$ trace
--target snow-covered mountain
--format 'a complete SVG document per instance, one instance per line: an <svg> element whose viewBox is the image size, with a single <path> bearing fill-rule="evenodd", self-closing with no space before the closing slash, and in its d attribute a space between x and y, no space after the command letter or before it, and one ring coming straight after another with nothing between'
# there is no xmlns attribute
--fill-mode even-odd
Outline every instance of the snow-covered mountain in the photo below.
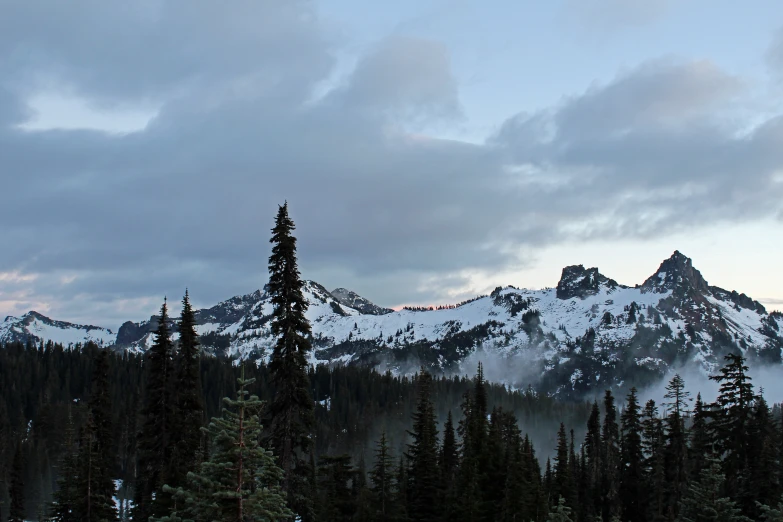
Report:
<svg viewBox="0 0 783 522"><path fill-rule="evenodd" d="M714 371L727 351L740 349L750 358L780 364L783 347L783 314L767 312L761 304L745 295L708 285L687 257L676 251L644 284L627 287L601 274L597 269L578 265L566 267L556 288L537 290L498 287L490 294L456 306L428 309L395 311L378 307L350 290L340 289L330 292L316 282L306 281L304 292L310 304L307 316L312 325L314 350L311 362L369 365L401 372L414 371L423 365L434 370L461 371L474 354L498 364L500 379L518 387L534 382L547 392L573 396L610 384L645 384L661 378L669 368L695 362L707 371ZM219 356L263 359L269 356L274 341L268 328L273 306L265 292L261 290L197 311L198 330L204 347ZM9 318L0 325L0 340L24 339L25 334L64 343L93 340L125 350L144 351L150 346L157 318L122 325L116 335L104 329L59 323L32 312L21 318Z"/></svg>
<svg viewBox="0 0 783 522"><path fill-rule="evenodd" d="M0 325L0 343L14 342L18 341L25 342L29 341L37 343L50 340L66 346L89 342L94 342L100 345L109 346L116 344L117 334L108 329L96 326L86 325L79 325L66 322L53 320L33 310L20 317L7 316Z"/></svg>

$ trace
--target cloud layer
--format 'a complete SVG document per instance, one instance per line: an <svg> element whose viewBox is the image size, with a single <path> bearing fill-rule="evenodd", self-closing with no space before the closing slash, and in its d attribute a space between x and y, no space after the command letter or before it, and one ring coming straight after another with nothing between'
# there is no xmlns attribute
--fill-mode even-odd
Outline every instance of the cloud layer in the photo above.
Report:
<svg viewBox="0 0 783 522"><path fill-rule="evenodd" d="M780 215L783 192L783 118L742 112L748 93L745 83L709 61L666 58L649 61L539 111L510 116L483 145L437 139L425 130L462 119L458 85L445 46L426 39L395 36L380 40L333 89L313 101L313 95L333 71L338 43L309 1L242 1L227 9L212 2L119 4L81 1L80 8L16 1L6 4L0 26L0 180L5 197L0 209L0 276L0 302L2 311L49 307L58 318L117 320L166 292L180 292L188 284L204 304L261 286L265 279L268 231L278 203L288 199L298 230L304 276L348 279L372 290L371 298L385 305L440 299L464 286L467 272L493 272L524 263L529 249L579 238L653 236L728 220L751 220ZM33 117L29 101L48 92L84 100L96 111L155 107L155 117L139 132L120 134L89 130L24 131L17 126Z"/></svg>

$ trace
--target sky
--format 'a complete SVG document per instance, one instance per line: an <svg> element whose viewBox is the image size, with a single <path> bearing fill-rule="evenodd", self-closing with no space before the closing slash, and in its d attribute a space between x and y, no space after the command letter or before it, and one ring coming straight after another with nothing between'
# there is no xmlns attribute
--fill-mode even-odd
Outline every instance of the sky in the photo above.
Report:
<svg viewBox="0 0 783 522"><path fill-rule="evenodd" d="M135 2L3 0L0 11L0 317L35 310L61 320L111 327L154 314L165 296L177 302L187 286L197 307L258 289L267 281L268 240L278 205L286 201L298 229L300 272L330 288L348 287L382 306L454 303L503 285L533 288L556 286L563 266L583 263L628 286L642 282L676 249L689 256L710 284L749 294L770 309L783 309L783 7L779 0L705 0L401 1L324 0L140 1Z"/></svg>

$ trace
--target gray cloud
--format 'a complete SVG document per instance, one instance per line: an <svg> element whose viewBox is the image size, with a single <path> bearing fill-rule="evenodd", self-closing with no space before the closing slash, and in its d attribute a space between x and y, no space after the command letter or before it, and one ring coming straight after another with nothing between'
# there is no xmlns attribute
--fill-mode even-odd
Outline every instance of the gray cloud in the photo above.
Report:
<svg viewBox="0 0 783 522"><path fill-rule="evenodd" d="M9 3L0 25L0 73L13 81L8 93L33 93L59 84L101 108L152 101L161 108L145 130L120 136L94 131L22 132L1 122L22 120L18 99L0 94L0 153L3 191L14 196L0 204L0 233L10 247L0 250L0 271L39 275L38 279L11 284L0 280L0 301L47 304L53 316L66 319L127 317L131 306L146 310L148 296L179 295L188 285L200 305L258 288L265 282L269 232L277 204L288 198L299 231L302 272L330 286L352 286L383 306L408 302L442 302L468 285L465 270L496 271L525 263L525 249L575 238L657 235L718 220L754 219L780 212L781 184L771 177L783 164L783 124L773 117L747 134L714 115L742 95L742 82L707 62L654 61L538 113L511 117L487 144L476 145L412 135L402 129L460 117L459 96L446 49L434 41L397 37L385 40L367 54L339 87L312 104L313 88L330 74L335 43L308 2L247 2L227 10L208 3L131 4L82 3L82 9L44 8L22 1Z"/></svg>

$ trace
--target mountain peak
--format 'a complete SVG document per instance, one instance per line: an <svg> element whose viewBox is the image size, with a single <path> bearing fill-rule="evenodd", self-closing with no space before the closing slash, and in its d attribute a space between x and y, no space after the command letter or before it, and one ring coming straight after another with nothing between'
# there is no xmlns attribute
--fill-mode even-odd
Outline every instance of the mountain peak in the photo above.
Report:
<svg viewBox="0 0 783 522"><path fill-rule="evenodd" d="M329 293L341 304L357 310L362 314L375 315L383 315L392 312L393 310L381 307L378 306L354 292L345 288L339 287Z"/></svg>
<svg viewBox="0 0 783 522"><path fill-rule="evenodd" d="M693 267L692 260L677 250L675 250L671 257L663 261L654 275L650 277L643 283L642 288L645 292L663 293L677 289L690 289L698 292L705 293L709 291L708 284L699 271Z"/></svg>
<svg viewBox="0 0 783 522"><path fill-rule="evenodd" d="M596 267L587 268L581 265L571 265L563 268L560 281L558 283L556 291L556 296L560 299L566 300L575 297L584 298L591 295L595 295L599 291L601 286L605 286L609 288L613 289L619 286L617 282L601 274Z"/></svg>

